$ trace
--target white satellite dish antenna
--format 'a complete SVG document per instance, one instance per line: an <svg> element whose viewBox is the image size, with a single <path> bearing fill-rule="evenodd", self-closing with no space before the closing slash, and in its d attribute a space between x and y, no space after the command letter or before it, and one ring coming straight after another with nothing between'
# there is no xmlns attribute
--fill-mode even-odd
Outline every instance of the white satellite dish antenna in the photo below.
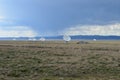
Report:
<svg viewBox="0 0 120 80"><path fill-rule="evenodd" d="M31 41L35 38L29 37L28 40Z"/></svg>
<svg viewBox="0 0 120 80"><path fill-rule="evenodd" d="M14 42L16 39L17 38L13 38Z"/></svg>
<svg viewBox="0 0 120 80"><path fill-rule="evenodd" d="M30 38L27 40L31 41L33 39Z"/></svg>
<svg viewBox="0 0 120 80"><path fill-rule="evenodd" d="M45 41L45 39L46 38L42 37L38 40L43 41Z"/></svg>
<svg viewBox="0 0 120 80"><path fill-rule="evenodd" d="M96 41L96 39L93 39L93 41Z"/></svg>
<svg viewBox="0 0 120 80"><path fill-rule="evenodd" d="M28 40L31 41L35 41L37 39L33 37L29 37Z"/></svg>
<svg viewBox="0 0 120 80"><path fill-rule="evenodd" d="M64 35L63 38L64 41L67 42L71 40L71 37L67 35Z"/></svg>
<svg viewBox="0 0 120 80"><path fill-rule="evenodd" d="M32 41L36 41L35 37L34 39L33 37Z"/></svg>

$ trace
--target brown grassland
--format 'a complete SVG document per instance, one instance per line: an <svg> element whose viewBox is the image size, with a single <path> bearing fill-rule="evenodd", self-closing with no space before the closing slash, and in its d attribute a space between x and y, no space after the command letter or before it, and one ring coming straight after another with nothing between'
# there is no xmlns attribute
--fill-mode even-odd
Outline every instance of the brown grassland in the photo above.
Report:
<svg viewBox="0 0 120 80"><path fill-rule="evenodd" d="M77 41L73 41L69 42L66 44L62 41L47 41L43 42L37 41L34 42L30 41L0 41L0 80L120 80L120 41L98 41L92 42L94 41L87 41L90 43L86 44L77 44L76 45Z"/></svg>

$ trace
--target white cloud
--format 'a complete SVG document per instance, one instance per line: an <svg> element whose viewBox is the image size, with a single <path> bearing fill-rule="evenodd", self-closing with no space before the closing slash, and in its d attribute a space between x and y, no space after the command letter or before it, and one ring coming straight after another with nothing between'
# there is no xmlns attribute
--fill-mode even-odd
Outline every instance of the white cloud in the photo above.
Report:
<svg viewBox="0 0 120 80"><path fill-rule="evenodd" d="M37 36L37 33L30 28L31 27L25 26L0 26L0 37L32 37ZM8 24L13 24L16 23L11 20L8 20L6 17L2 16L0 16L0 24L5 24L10 25Z"/></svg>
<svg viewBox="0 0 120 80"><path fill-rule="evenodd" d="M2 16L0 16L0 19L4 19L4 17Z"/></svg>
<svg viewBox="0 0 120 80"><path fill-rule="evenodd" d="M105 35L103 36L108 35L117 35L118 36L119 35L120 37L120 23L116 24L112 24L106 25L79 25L68 28L64 30L61 34L72 35Z"/></svg>
<svg viewBox="0 0 120 80"><path fill-rule="evenodd" d="M4 27L0 26L0 37L33 37L37 36L37 33L28 27L26 26L12 26Z"/></svg>
<svg viewBox="0 0 120 80"><path fill-rule="evenodd" d="M4 22L5 17L1 16L0 17L0 22Z"/></svg>
<svg viewBox="0 0 120 80"><path fill-rule="evenodd" d="M10 20L3 16L0 16L0 24L13 24L15 23L11 20Z"/></svg>

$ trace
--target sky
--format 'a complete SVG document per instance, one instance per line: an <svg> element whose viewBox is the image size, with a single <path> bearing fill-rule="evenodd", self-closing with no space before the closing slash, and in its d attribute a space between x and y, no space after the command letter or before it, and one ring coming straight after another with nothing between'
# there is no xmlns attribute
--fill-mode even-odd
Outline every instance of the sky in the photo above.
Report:
<svg viewBox="0 0 120 80"><path fill-rule="evenodd" d="M47 36L66 35L112 35L120 35L120 0L0 0L0 37L28 37L43 36Z"/></svg>

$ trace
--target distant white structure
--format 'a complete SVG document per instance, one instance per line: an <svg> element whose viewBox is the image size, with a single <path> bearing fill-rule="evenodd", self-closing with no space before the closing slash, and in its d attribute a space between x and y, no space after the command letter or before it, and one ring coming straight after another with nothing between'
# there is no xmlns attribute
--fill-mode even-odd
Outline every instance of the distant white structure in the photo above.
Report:
<svg viewBox="0 0 120 80"><path fill-rule="evenodd" d="M96 41L96 39L93 39L93 41Z"/></svg>
<svg viewBox="0 0 120 80"><path fill-rule="evenodd" d="M13 41L17 40L15 39L17 38L13 38Z"/></svg>
<svg viewBox="0 0 120 80"><path fill-rule="evenodd" d="M29 37L28 40L31 41L35 41L38 40L34 37Z"/></svg>
<svg viewBox="0 0 120 80"><path fill-rule="evenodd" d="M38 39L34 38L33 37L32 41L36 41Z"/></svg>
<svg viewBox="0 0 120 80"><path fill-rule="evenodd" d="M31 37L27 40L31 41L35 41L36 39Z"/></svg>
<svg viewBox="0 0 120 80"><path fill-rule="evenodd" d="M42 36L39 40L41 41L45 41L46 39L43 37Z"/></svg>
<svg viewBox="0 0 120 80"><path fill-rule="evenodd" d="M31 41L33 39L30 38L27 40Z"/></svg>
<svg viewBox="0 0 120 80"><path fill-rule="evenodd" d="M63 38L63 40L67 42L71 40L71 37L67 35L64 35Z"/></svg>

